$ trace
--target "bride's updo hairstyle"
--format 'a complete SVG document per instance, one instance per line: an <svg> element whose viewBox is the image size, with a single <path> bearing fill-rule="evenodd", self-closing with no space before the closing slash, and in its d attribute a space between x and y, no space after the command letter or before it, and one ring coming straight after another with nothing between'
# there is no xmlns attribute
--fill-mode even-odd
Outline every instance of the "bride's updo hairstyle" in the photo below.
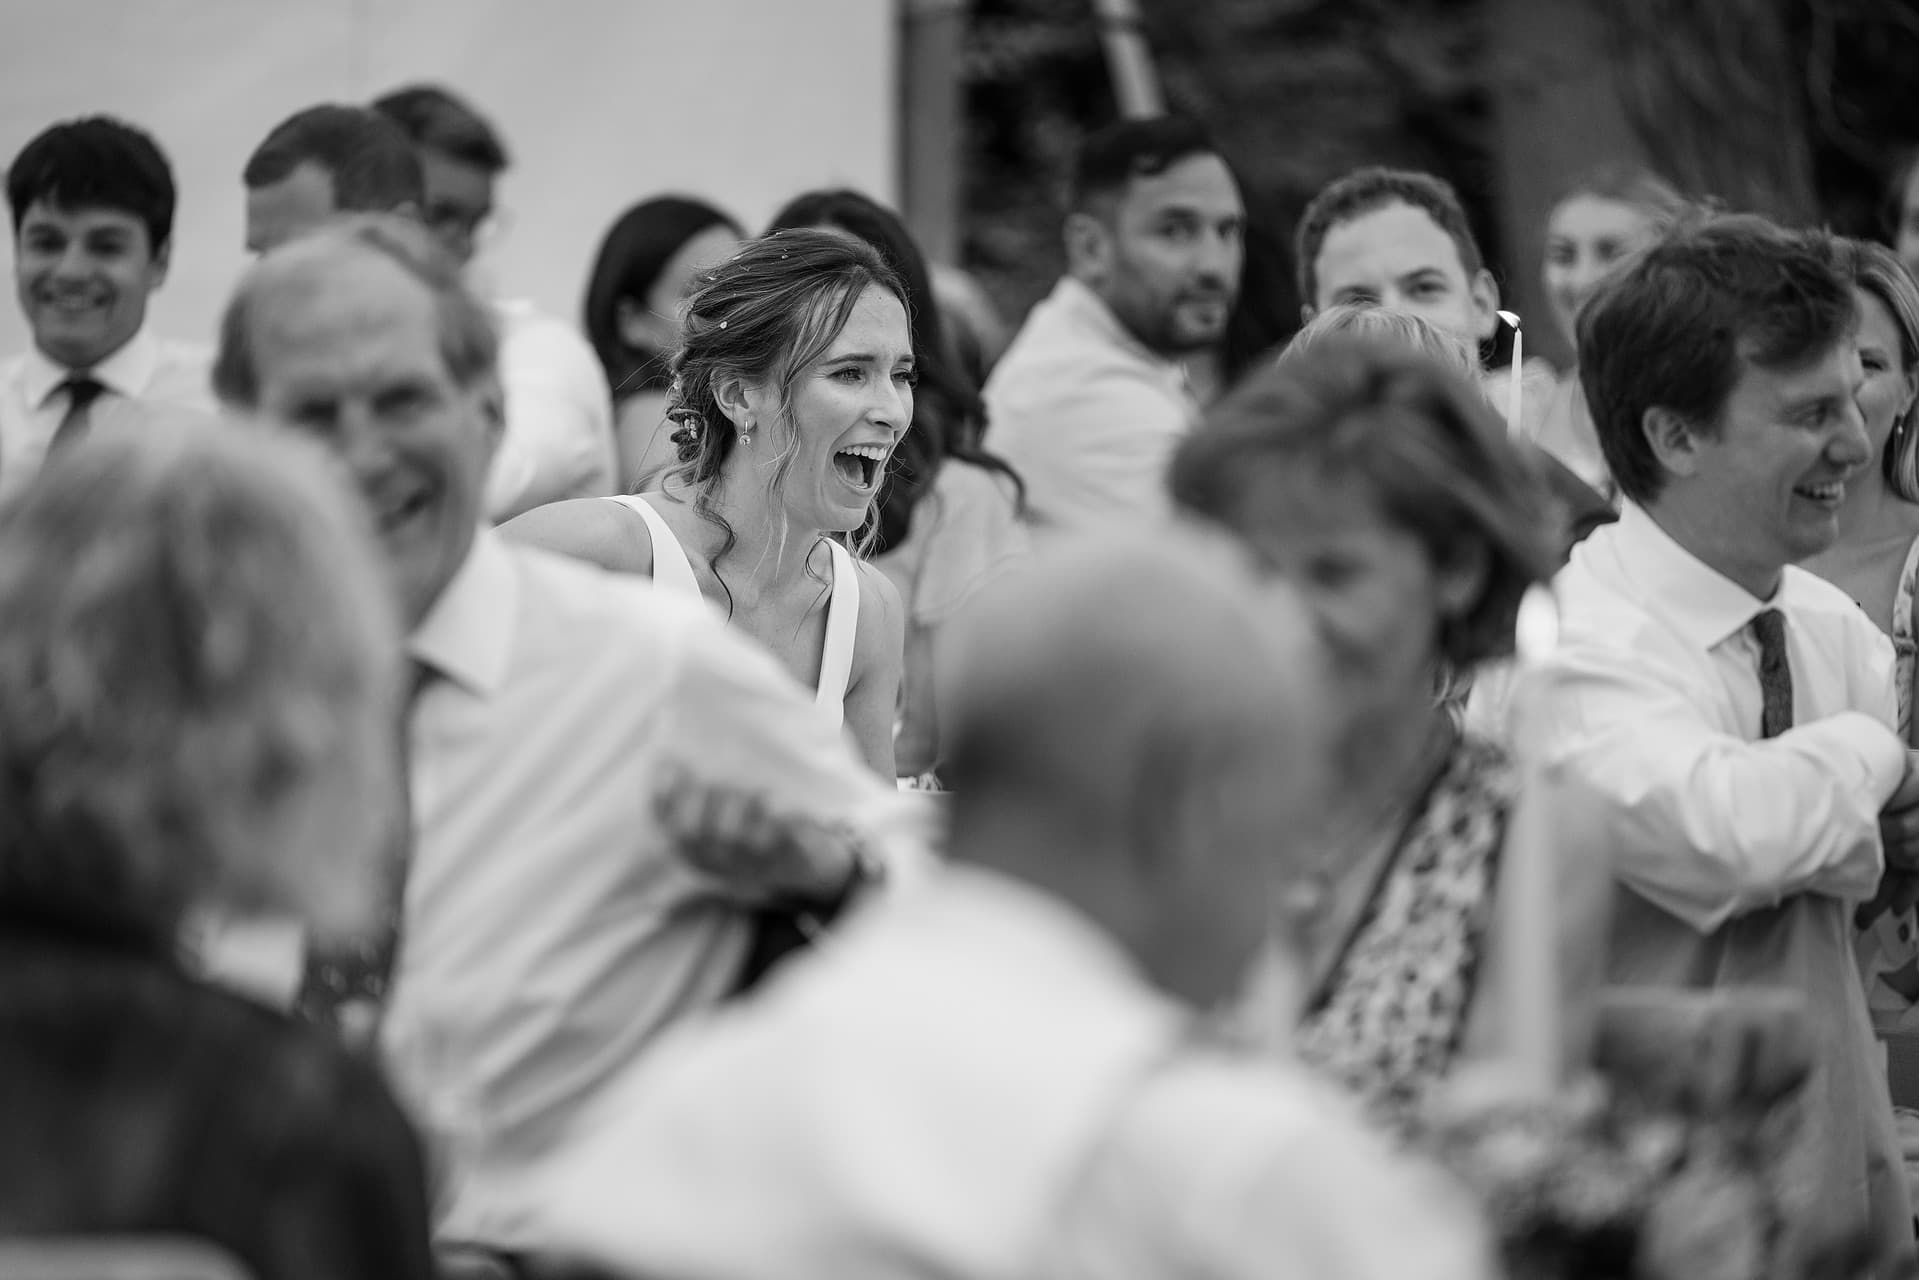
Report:
<svg viewBox="0 0 1919 1280"><path fill-rule="evenodd" d="M676 462L669 474L693 490L695 511L725 527L710 498L725 462L739 445L739 432L718 404L716 388L729 378L778 388L778 423L753 423L769 459L768 498L777 501L797 446L790 406L796 379L832 346L866 289L877 286L893 294L912 317L903 284L876 251L862 240L830 230L798 229L773 233L747 243L737 254L706 273L687 302L680 348L673 358L667 416L675 425ZM871 539L876 503L855 539L859 544Z"/></svg>

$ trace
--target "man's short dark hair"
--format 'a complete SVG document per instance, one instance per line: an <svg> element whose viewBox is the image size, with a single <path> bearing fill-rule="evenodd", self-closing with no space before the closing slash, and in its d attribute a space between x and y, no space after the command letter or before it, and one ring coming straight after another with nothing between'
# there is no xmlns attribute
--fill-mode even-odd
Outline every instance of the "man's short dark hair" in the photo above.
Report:
<svg viewBox="0 0 1919 1280"><path fill-rule="evenodd" d="M282 182L303 164L316 165L331 176L337 212L391 212L409 204L418 207L425 201L421 164L411 141L395 123L368 108L324 103L298 112L274 128L246 162L242 181L252 190Z"/></svg>
<svg viewBox="0 0 1919 1280"><path fill-rule="evenodd" d="M416 85L400 88L373 101L371 109L393 122L406 134L415 146L440 152L454 160L496 175L509 167L510 158L502 140L488 122L467 102L442 87L431 85Z"/></svg>
<svg viewBox="0 0 1919 1280"><path fill-rule="evenodd" d="M1294 243L1296 277L1302 302L1310 306L1316 297L1316 260L1328 233L1335 227L1394 204L1403 204L1425 211L1453 241L1469 279L1483 268L1484 260L1455 189L1444 180L1427 173L1373 166L1357 170L1324 187L1307 206L1296 229Z"/></svg>
<svg viewBox="0 0 1919 1280"><path fill-rule="evenodd" d="M16 237L28 209L39 200L60 209L107 208L138 217L147 230L150 252L158 253L169 244L176 205L176 191L168 160L153 139L146 133L115 118L99 115L54 124L29 141L7 172L7 196Z"/></svg>
<svg viewBox="0 0 1919 1280"><path fill-rule="evenodd" d="M1137 178L1157 176L1181 160L1198 155L1222 155L1217 144L1205 127L1187 116L1169 115L1148 118L1121 120L1085 137L1075 159L1068 196L1069 211L1089 212L1093 201L1123 195L1130 183Z"/></svg>
<svg viewBox="0 0 1919 1280"><path fill-rule="evenodd" d="M1789 231L1757 215L1721 215L1683 225L1610 280L1581 312L1578 322L1579 374L1606 462L1625 496L1641 504L1656 497L1667 480L1643 428L1647 410L1660 406L1679 415L1703 433L1718 430L1725 404L1747 364L1767 369L1791 368L1829 352L1849 334L1857 319L1850 283L1837 269L1826 233Z"/></svg>

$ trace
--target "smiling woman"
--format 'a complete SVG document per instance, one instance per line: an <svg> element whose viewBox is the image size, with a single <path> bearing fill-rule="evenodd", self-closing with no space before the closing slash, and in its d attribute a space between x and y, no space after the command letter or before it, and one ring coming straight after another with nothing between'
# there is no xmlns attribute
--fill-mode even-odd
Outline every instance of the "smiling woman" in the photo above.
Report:
<svg viewBox="0 0 1919 1280"><path fill-rule="evenodd" d="M703 595L773 653L799 681L816 688L820 709L842 721L870 766L890 780L893 774L892 728L901 673L904 620L897 592L881 574L853 557L871 541L888 464L912 420L916 369L904 289L879 254L864 242L823 230L793 230L763 236L709 272L688 302L667 413L675 425L676 462L657 487L637 495L560 503L532 511L502 527L505 535L589 560L616 571L649 574L668 589Z"/></svg>

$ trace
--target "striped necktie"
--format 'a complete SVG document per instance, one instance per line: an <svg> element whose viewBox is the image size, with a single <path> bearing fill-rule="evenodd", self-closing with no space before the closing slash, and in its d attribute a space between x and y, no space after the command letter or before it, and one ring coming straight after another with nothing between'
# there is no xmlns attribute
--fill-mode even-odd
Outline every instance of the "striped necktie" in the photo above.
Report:
<svg viewBox="0 0 1919 1280"><path fill-rule="evenodd" d="M1776 608L1763 610L1752 620L1751 627L1760 647L1759 673L1762 696L1761 737L1767 739L1774 738L1793 727L1793 684L1786 643L1784 614Z"/></svg>

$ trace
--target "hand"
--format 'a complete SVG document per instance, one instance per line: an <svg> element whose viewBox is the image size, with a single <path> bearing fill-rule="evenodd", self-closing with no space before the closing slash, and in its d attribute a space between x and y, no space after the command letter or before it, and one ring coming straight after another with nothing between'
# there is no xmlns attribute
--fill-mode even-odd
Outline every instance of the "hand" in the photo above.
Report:
<svg viewBox="0 0 1919 1280"><path fill-rule="evenodd" d="M858 873L856 842L850 833L832 824L795 814L775 814L757 790L699 781L681 769L668 776L655 794L654 813L669 841L692 868L719 880L738 897L755 904L789 898L829 898L839 896Z"/></svg>
<svg viewBox="0 0 1919 1280"><path fill-rule="evenodd" d="M1906 771L1898 787L1882 808L1880 818L1880 829L1888 872L1919 872L1919 753L1908 750L1906 760Z"/></svg>

